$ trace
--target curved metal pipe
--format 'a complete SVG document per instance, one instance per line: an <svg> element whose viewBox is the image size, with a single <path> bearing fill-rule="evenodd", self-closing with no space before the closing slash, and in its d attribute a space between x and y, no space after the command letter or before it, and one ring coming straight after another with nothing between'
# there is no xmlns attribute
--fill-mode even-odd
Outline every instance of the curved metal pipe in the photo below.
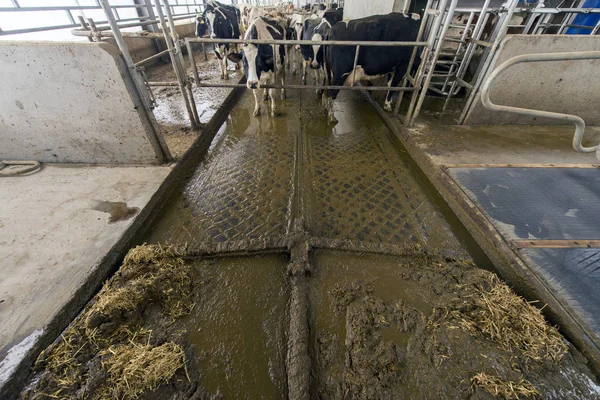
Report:
<svg viewBox="0 0 600 400"><path fill-rule="evenodd" d="M600 150L599 145L588 147L582 146L582 141L585 129L585 123L583 119L575 115L559 113L516 107L495 104L491 102L489 91L492 83L497 76L504 71L514 65L521 63L547 61L584 60L600 59L600 51L589 51L587 52L573 52L551 53L527 54L514 57L506 61L492 71L482 86L481 95L481 99L484 106L488 109L495 111L503 111L538 117L544 117L557 120L567 121L575 124L575 131L573 139L573 148L579 152L597 152L597 157L600 161Z"/></svg>

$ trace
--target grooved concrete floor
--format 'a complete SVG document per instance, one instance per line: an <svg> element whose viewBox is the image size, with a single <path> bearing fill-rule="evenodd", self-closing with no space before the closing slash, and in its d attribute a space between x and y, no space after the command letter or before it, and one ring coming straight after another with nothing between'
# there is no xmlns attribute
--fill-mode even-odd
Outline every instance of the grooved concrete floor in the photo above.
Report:
<svg viewBox="0 0 600 400"><path fill-rule="evenodd" d="M254 100L250 92L245 94L213 144L208 156L194 173L180 195L174 199L152 230L151 242L187 245L190 249L201 248L206 245L248 240L281 238L292 233L298 219L310 236L378 244L403 245L410 243L418 243L465 254L464 250L439 210L432 202L412 165L396 146L391 133L359 93L342 93L335 104L340 123L329 126L321 114L320 103L311 91L288 90L288 101L279 101L281 116L272 119L263 103L261 117L251 117Z"/></svg>

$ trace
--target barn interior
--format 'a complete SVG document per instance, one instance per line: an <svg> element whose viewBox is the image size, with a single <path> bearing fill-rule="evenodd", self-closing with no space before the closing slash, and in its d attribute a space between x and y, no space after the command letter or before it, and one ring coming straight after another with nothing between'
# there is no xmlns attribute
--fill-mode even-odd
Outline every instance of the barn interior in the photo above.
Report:
<svg viewBox="0 0 600 400"><path fill-rule="evenodd" d="M599 195L600 117L596 105L600 51L600 1L590 0L442 0L320 1L106 0L0 0L0 259L0 399L93 398L196 399L213 398L390 398L509 398L600 399L600 300L596 289L600 274L600 220L593 207ZM358 18L376 25L379 17L392 13L419 26L416 38L360 36L340 45L333 35L323 38L322 48L349 48L349 78L366 67L369 46L389 58L398 47L407 49L399 84L389 86L387 75L367 81L347 81L330 104L326 96L335 86L310 68L303 82L301 46L314 46L320 39L291 36L277 40L244 36L253 23L244 18L244 10L292 27L293 18L318 21L334 9L342 10L346 29ZM231 50L253 44L285 54L284 64L261 85L269 99L248 87L245 70L230 62L223 80L218 52L224 42ZM228 6L238 9L241 36L220 38L206 13L224 15ZM210 25L205 35L196 35L201 22Z"/></svg>

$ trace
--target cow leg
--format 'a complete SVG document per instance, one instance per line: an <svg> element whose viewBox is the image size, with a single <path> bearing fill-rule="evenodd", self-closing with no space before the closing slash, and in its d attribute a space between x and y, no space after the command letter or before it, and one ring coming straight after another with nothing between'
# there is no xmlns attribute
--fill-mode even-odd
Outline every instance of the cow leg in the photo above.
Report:
<svg viewBox="0 0 600 400"><path fill-rule="evenodd" d="M252 90L255 100L255 108L253 114L253 116L260 116L260 101L258 91L258 89L254 89Z"/></svg>
<svg viewBox="0 0 600 400"><path fill-rule="evenodd" d="M320 69L316 69L314 70L315 80L315 85L318 85L320 80ZM318 97L322 95L322 89L316 89L316 94Z"/></svg>
<svg viewBox="0 0 600 400"><path fill-rule="evenodd" d="M224 74L223 79L229 79L229 74L227 69L228 67L228 60L226 56L224 57L223 58L223 72Z"/></svg>
<svg viewBox="0 0 600 400"><path fill-rule="evenodd" d="M328 116L328 121L333 124L337 123L338 121L335 117L333 110L333 99L330 97L326 97L325 103Z"/></svg>
<svg viewBox="0 0 600 400"><path fill-rule="evenodd" d="M289 55L291 64L292 71L292 75L296 75L297 71L296 59L297 53L297 52L294 46L292 45Z"/></svg>
<svg viewBox="0 0 600 400"><path fill-rule="evenodd" d="M303 59L303 64L302 81L303 85L306 85L307 75L307 69L308 61L307 61Z"/></svg>
<svg viewBox="0 0 600 400"><path fill-rule="evenodd" d="M287 97L286 90L284 87L282 87L281 92L281 99L286 99ZM282 73L279 77L280 82L282 86L284 85L285 83L285 73Z"/></svg>
<svg viewBox="0 0 600 400"><path fill-rule="evenodd" d="M277 114L276 105L275 94L275 90L277 89L269 89L269 94L271 105L271 113L272 117L275 117Z"/></svg>
<svg viewBox="0 0 600 400"><path fill-rule="evenodd" d="M264 88L266 89L263 89L263 101L267 101L269 98L269 94L268 89Z"/></svg>
<svg viewBox="0 0 600 400"><path fill-rule="evenodd" d="M392 108L392 101L393 93L392 91L388 91L386 95L386 99L384 105L384 110L390 112ZM387 86L390 87L393 85L393 81L396 75L395 71L390 74L388 74L388 81Z"/></svg>

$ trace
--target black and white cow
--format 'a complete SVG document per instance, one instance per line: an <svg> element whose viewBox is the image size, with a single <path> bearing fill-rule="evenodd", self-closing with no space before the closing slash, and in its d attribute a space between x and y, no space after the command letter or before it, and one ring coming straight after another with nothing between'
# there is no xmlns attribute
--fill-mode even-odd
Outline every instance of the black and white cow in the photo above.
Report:
<svg viewBox="0 0 600 400"><path fill-rule="evenodd" d="M203 37L207 32L210 27L210 37L218 39L240 39L240 11L235 6L227 5L212 0L208 2L203 13L197 17L196 30L197 37ZM224 43L215 45L215 52L218 59L222 79L228 79L227 64L227 57L231 50L237 50L237 46ZM239 63L235 66L239 70Z"/></svg>
<svg viewBox="0 0 600 400"><path fill-rule="evenodd" d="M238 62L243 59L244 70L247 78L247 88L252 89L255 99L255 107L253 115L260 116L260 102L259 95L257 91L263 85L275 84L275 73L282 86L285 81L285 70L284 66L285 56L285 49L283 45L275 46L275 54L273 54L273 46L260 44L244 44L242 52L238 53L233 52L229 54L229 59L234 62ZM273 20L263 17L258 17L249 27L244 40L260 39L258 40L280 40L284 38L285 31L279 23L279 21ZM276 116L277 112L275 98L275 89L265 89L264 94L265 101L270 97L271 101L271 115ZM281 89L281 99L286 98L285 89Z"/></svg>
<svg viewBox="0 0 600 400"><path fill-rule="evenodd" d="M408 46L388 47L361 47L356 67L354 71L355 46L326 46L325 53L325 67L329 84L334 86L351 85L355 82L372 80L386 75L390 87L396 87L406 72L413 48ZM392 13L385 15L376 15L334 25L329 32L328 40L343 41L416 41L420 24L420 18L418 14L409 15L400 13ZM323 100L331 120L335 120L332 109L332 101L337 97L339 90L328 89ZM385 110L391 111L392 96L393 92L388 91L384 106Z"/></svg>
<svg viewBox="0 0 600 400"><path fill-rule="evenodd" d="M310 67L314 72L316 85L320 83L320 73L323 68L324 62L324 49L322 45L318 44L312 45L302 45L300 46L303 59L303 65L302 82L306 85L307 67ZM302 40L316 42L325 40L327 37L331 28L330 22L324 18L310 18L305 21L302 30ZM316 93L321 93L318 89Z"/></svg>

